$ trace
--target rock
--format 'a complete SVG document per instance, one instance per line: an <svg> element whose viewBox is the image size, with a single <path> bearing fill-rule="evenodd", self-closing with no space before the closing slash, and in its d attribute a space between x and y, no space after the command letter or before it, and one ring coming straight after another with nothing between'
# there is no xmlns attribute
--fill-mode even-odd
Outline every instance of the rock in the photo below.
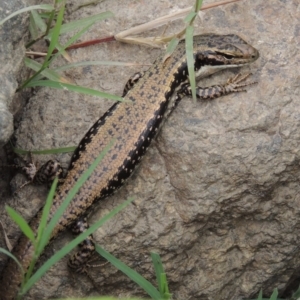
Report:
<svg viewBox="0 0 300 300"><path fill-rule="evenodd" d="M191 99L183 99L163 128L161 133L135 173L122 190L102 202L93 212L89 222L93 223L130 196L135 196L134 205L129 206L93 234L98 243L156 285L150 254L151 250L160 254L168 277L169 287L174 299L224 299L255 298L261 288L269 295L276 286L282 295L299 272L300 185L299 181L300 135L299 70L299 15L296 0L275 5L262 0L243 3L239 2L205 11L202 26L198 19L195 32L238 33L260 51L260 59L252 65L238 70L225 71L201 82L202 86L223 82L238 72L246 73L251 71L258 84L247 88L247 93L234 94L211 101L194 103ZM16 134L19 146L31 150L52 148L76 145L87 130L111 104L98 99L63 91L41 89L30 100ZM148 21L188 5L189 1L150 1L141 3L107 1L79 10L74 9L80 1L73 1L67 18L76 19L108 9L115 13L115 17L93 27L83 39L87 40L114 32ZM29 293L26 299L91 296L97 293L90 281L84 276L72 279L66 266L67 256L46 274ZM151 63L160 51L113 42L70 51L73 61L104 60ZM85 67L69 71L64 75L78 84L120 95L128 77L141 68L99 67ZM144 292L108 263L100 269L90 271L101 293L117 296L145 296ZM18 208L28 220L46 196L45 190L31 186L22 189L15 200L7 198L2 203L19 204ZM60 248L71 239L66 233L49 247L47 254ZM16 231L7 218L3 217L8 234L14 236ZM58 155L66 167L70 156ZM50 157L37 157L42 163Z"/></svg>
<svg viewBox="0 0 300 300"><path fill-rule="evenodd" d="M9 109L12 107L17 100L14 100L16 90L18 86L18 82L22 77L21 75L24 68L23 60L25 53L24 40L24 36L26 36L28 31L28 14L20 14L4 23L0 28L0 66L1 64L0 76L0 145L2 145L8 141L13 132L13 116ZM26 6L23 0L14 0L12 1L7 1L3 2L0 11L0 19L3 19L12 13Z"/></svg>

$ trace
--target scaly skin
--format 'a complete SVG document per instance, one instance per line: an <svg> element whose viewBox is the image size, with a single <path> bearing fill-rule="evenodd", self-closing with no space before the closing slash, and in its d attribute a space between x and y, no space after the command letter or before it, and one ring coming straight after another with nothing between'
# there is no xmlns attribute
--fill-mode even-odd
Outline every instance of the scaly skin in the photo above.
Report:
<svg viewBox="0 0 300 300"><path fill-rule="evenodd" d="M120 102L113 105L90 129L80 143L72 158L67 176L62 184L58 187L50 214L50 218L52 217L69 191L75 184L82 173L87 170L100 153L113 139L117 140L90 177L80 189L63 215L52 233L52 240L56 237L76 220L83 215L93 203L111 194L122 185L124 181L128 178L146 151L166 115L175 107L175 97L171 97L177 87L187 80L187 72L185 48L185 42L180 42L172 55L168 57L161 55L143 76L125 96L126 102ZM233 67L250 63L258 58L258 51L236 35L223 35L207 34L194 37L194 53L196 74L203 77L225 67ZM10 258L2 273L0 280L0 299L5 300L15 299L19 289L22 278L19 268ZM26 271L33 256L33 246L27 238L22 236L12 252L22 264ZM198 91L200 98L202 93L210 98L220 96L220 92L217 86L210 89L207 95L207 89ZM31 220L30 225L35 233L40 222L40 212ZM214 66L214 70L206 70L208 65ZM226 93L237 91L229 89ZM201 74L204 69L209 72ZM214 90L219 92L214 95Z"/></svg>

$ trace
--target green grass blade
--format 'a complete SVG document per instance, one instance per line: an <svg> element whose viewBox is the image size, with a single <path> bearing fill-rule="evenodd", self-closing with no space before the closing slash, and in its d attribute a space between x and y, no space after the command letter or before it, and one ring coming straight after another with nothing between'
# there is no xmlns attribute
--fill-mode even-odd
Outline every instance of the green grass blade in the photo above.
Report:
<svg viewBox="0 0 300 300"><path fill-rule="evenodd" d="M117 297L119 298L108 296L99 296L97 297L80 298L76 297L77 298L66 298L56 299L59 300L146 300L143 298L137 298L129 297L131 298L125 297L127 298L121 297L123 298Z"/></svg>
<svg viewBox="0 0 300 300"><path fill-rule="evenodd" d="M167 281L166 273L164 271L162 262L160 257L159 254L152 252L151 253L152 263L153 263L156 275L156 277L159 289L161 296L161 298L165 299L169 299L171 298L171 294L169 292Z"/></svg>
<svg viewBox="0 0 300 300"><path fill-rule="evenodd" d="M63 24L61 27L60 33L62 34L67 33L71 31L78 30L79 27L82 27L88 25L92 22L97 22L114 16L114 14L109 11L101 13L89 17L83 18L79 20L73 21L66 24ZM53 31L53 29L52 28L49 32L49 36L51 36Z"/></svg>
<svg viewBox="0 0 300 300"><path fill-rule="evenodd" d="M198 13L202 6L203 0L196 0L195 5L195 12Z"/></svg>
<svg viewBox="0 0 300 300"><path fill-rule="evenodd" d="M54 49L55 49L59 39L60 33L61 28L63 20L65 5L65 3L63 3L57 15L56 22L52 31L51 39L47 54L46 58L45 58L43 66L45 66L44 67L48 65L48 62L51 56Z"/></svg>
<svg viewBox="0 0 300 300"><path fill-rule="evenodd" d="M170 294L167 282L167 278L166 273L161 273L160 276L160 281L162 285L162 298L167 300L171 299L172 294Z"/></svg>
<svg viewBox="0 0 300 300"><path fill-rule="evenodd" d="M8 256L15 261L20 268L20 269L23 275L24 273L24 271L22 266L18 260L12 253L5 249L0 247L0 252L1 252L6 255Z"/></svg>
<svg viewBox="0 0 300 300"><path fill-rule="evenodd" d="M291 297L291 300L295 300L299 298L300 298L300 285L296 291L295 291Z"/></svg>
<svg viewBox="0 0 300 300"><path fill-rule="evenodd" d="M196 0L195 3L194 10L190 13L188 15L185 20L185 21L189 23L189 24L186 29L185 40L186 38L186 53L188 70L189 78L189 82L191 87L192 95L193 100L196 101L196 83L194 65L193 43L193 35L194 29L192 25L202 5L203 0Z"/></svg>
<svg viewBox="0 0 300 300"><path fill-rule="evenodd" d="M51 5L46 4L42 5L39 5L29 6L21 9L11 14L7 17L0 21L0 26L8 20L19 14L33 10L41 9L42 10L52 10L55 8Z"/></svg>
<svg viewBox="0 0 300 300"><path fill-rule="evenodd" d="M189 79L190 84L192 93L193 100L196 101L196 83L195 76L194 63L193 44L193 33L194 29L192 26L188 26L186 29L186 52L188 69Z"/></svg>
<svg viewBox="0 0 300 300"><path fill-rule="evenodd" d="M92 22L86 26L77 33L70 38L67 43L63 46L58 43L56 45L57 50L58 48L58 53L56 53L52 59L53 61L55 58L55 57L61 54L63 54L65 56L67 55L65 51L65 49L73 43L83 35L95 22Z"/></svg>
<svg viewBox="0 0 300 300"><path fill-rule="evenodd" d="M96 66L100 65L107 66L123 66L121 67L136 65L133 63L124 62L112 61L82 61L84 62L80 62L68 64L63 66L52 69L47 68L43 71L41 73L43 76L53 81L57 81L65 83L68 83L67 79L61 76L58 72L59 72L74 68L88 66ZM27 58L25 58L25 65L35 71L38 71L42 66L43 65L31 59ZM39 80L41 79L37 79L37 81Z"/></svg>
<svg viewBox="0 0 300 300"><path fill-rule="evenodd" d="M141 287L142 288L146 291L151 298L157 300L161 299L161 297L159 291L147 280L135 271L127 266L108 252L98 245L96 243L96 251L113 265Z"/></svg>
<svg viewBox="0 0 300 300"><path fill-rule="evenodd" d="M24 82L18 90L20 90L26 87L41 86L45 85L40 85L40 81L34 79L38 78L39 74L43 72L50 64L57 55L63 54L67 59L67 55L63 50L76 40L92 26L95 22L112 16L112 13L108 12L99 14L98 15L82 19L75 22L70 22L66 28L62 23L65 5L62 6L57 16L57 19L54 28L49 31L48 36L50 43L46 57L42 66L33 76ZM66 45L61 46L58 41L59 36L62 32L63 27L68 30L72 29L73 30L80 26L81 27L83 26L86 25L82 30L76 34L68 41ZM47 77L55 82L59 81L55 78L59 77L52 71L46 70ZM51 56L55 47L59 51L50 59ZM91 89L84 89L85 93L91 94ZM64 82L68 81L60 77L59 80ZM120 97L117 101L122 101Z"/></svg>
<svg viewBox="0 0 300 300"><path fill-rule="evenodd" d="M58 89L62 89L77 92L84 94L110 99L112 100L124 102L125 100L121 97L107 93L98 91L93 89L74 85L58 82L46 80L42 80L40 81L36 81L28 83L27 87L44 86L45 86Z"/></svg>
<svg viewBox="0 0 300 300"><path fill-rule="evenodd" d="M45 22L42 18L40 13L39 13L34 10L31 11L31 16L36 27L37 27L37 31L35 35L32 34L32 40L27 43L26 43L25 47L26 49L30 48L33 44L35 44L38 39L42 37L45 32L46 32L47 26ZM51 15L53 13L52 11ZM49 14L48 15L49 17Z"/></svg>
<svg viewBox="0 0 300 300"><path fill-rule="evenodd" d="M47 19L46 27L46 31L44 32L44 36L46 36L48 34L50 29L52 25L55 21L54 21L56 16L57 6L57 1L55 1L55 6L54 10L50 11Z"/></svg>
<svg viewBox="0 0 300 300"><path fill-rule="evenodd" d="M61 54L67 59L65 60L69 60L68 55L64 50L78 39L93 25L98 21L102 20L103 18L111 16L111 13L102 13L97 15L78 20L79 21L71 22L69 23L61 26L60 29L60 34L61 34L68 31L64 31L64 28L66 28L74 30L78 30L79 27L86 26L76 34L72 36L72 38L63 46L58 43L56 43L56 47L58 51L58 53L54 55L55 56L51 59L54 60L56 56ZM54 32L54 30L50 30L48 35L48 39L52 40Z"/></svg>
<svg viewBox="0 0 300 300"><path fill-rule="evenodd" d="M73 68L88 66L95 66L99 65L108 66L129 66L136 65L133 63L124 62L112 61L83 61L81 62L73 63L58 67L54 69L56 72L63 71Z"/></svg>
<svg viewBox="0 0 300 300"><path fill-rule="evenodd" d="M41 73L43 76L53 81L66 82L68 81L65 79L59 74L55 71L48 68L45 68ZM30 68L35 71L37 71L41 69L43 65L31 59L27 58L25 58L24 61L26 66ZM34 80L31 82L35 82Z"/></svg>
<svg viewBox="0 0 300 300"><path fill-rule="evenodd" d="M164 271L160 256L157 253L151 252L152 263L153 263L154 268L156 276L157 283L159 288L160 294L163 295L163 285L160 280L161 278L161 274L165 272Z"/></svg>
<svg viewBox="0 0 300 300"><path fill-rule="evenodd" d="M105 156L110 149L113 145L115 141L116 140L112 140L104 149L98 156L88 169L88 170L83 173L78 180L74 186L69 192L57 211L56 212L50 221L41 238L41 244L47 245L45 244L47 244L53 230L59 221L60 218L66 209L69 204L72 200L80 188L93 172L97 166Z"/></svg>
<svg viewBox="0 0 300 300"><path fill-rule="evenodd" d="M186 21L191 27L198 13L201 8L203 0L196 0L195 2L195 6L193 7L193 11L188 14L187 17L183 20Z"/></svg>
<svg viewBox="0 0 300 300"><path fill-rule="evenodd" d="M54 195L58 180L56 177L52 185L46 201L45 205L43 209L42 215L38 230L37 236L35 241L35 245L34 254L30 262L30 264L26 272L25 278L22 285L23 286L25 282L27 282L31 276L35 266L37 260L42 251L43 251L45 244L42 247L42 238L47 222L49 213L52 203Z"/></svg>
<svg viewBox="0 0 300 300"><path fill-rule="evenodd" d="M257 299L258 300L262 300L263 298L262 297L263 293L262 295L262 290L261 288Z"/></svg>
<svg viewBox="0 0 300 300"><path fill-rule="evenodd" d="M53 201L58 182L58 178L55 178L51 186L51 188L48 194L45 205L44 206L42 215L38 230L37 239L37 251L36 249L37 256L39 256L46 245L45 240L42 239L47 223L49 212L51 208Z"/></svg>
<svg viewBox="0 0 300 300"><path fill-rule="evenodd" d="M278 293L278 289L276 288L275 288L270 298L270 300L277 300Z"/></svg>
<svg viewBox="0 0 300 300"><path fill-rule="evenodd" d="M30 12L32 13L31 14L34 20L36 25L41 32L45 32L47 27L46 23L44 21L41 17L39 13L34 10Z"/></svg>
<svg viewBox="0 0 300 300"><path fill-rule="evenodd" d="M53 81L57 81L65 83L70 83L69 81L61 76L55 71L48 68L45 68L45 65L42 65L33 60L26 58L25 61L26 66L30 67L31 68L36 71L43 70L41 73L43 75L47 78ZM51 59L47 64L48 66L59 54L66 55L65 49L83 35L94 23L95 22L92 22L85 27L76 34L63 46L58 42L56 43L56 47L58 51ZM33 84L37 81L40 76L35 78L37 79L35 80L31 80L31 84Z"/></svg>
<svg viewBox="0 0 300 300"><path fill-rule="evenodd" d="M188 23L190 24L196 16L198 14L194 11L192 11L184 18L184 22Z"/></svg>
<svg viewBox="0 0 300 300"><path fill-rule="evenodd" d="M167 48L165 53L164 60L166 59L173 53L177 46L179 42L179 39L177 38L173 38L168 44Z"/></svg>
<svg viewBox="0 0 300 300"><path fill-rule="evenodd" d="M33 258L28 269L24 283L22 286L22 292L23 290L23 286L26 286L26 283L29 281L37 259L42 251L47 244L51 236L51 234L59 219L64 212L78 190L91 174L95 168L102 159L110 149L111 145L108 145L86 172L80 177L78 181L75 185L70 191L63 202L55 213L53 217L50 221L47 227L43 230L39 230L39 243L35 249L35 253ZM54 188L57 182L57 178L55 183L53 185L47 200L46 206L43 211L43 220L41 226L44 228L49 218L50 209L54 195Z"/></svg>
<svg viewBox="0 0 300 300"><path fill-rule="evenodd" d="M37 271L29 280L24 286L22 290L21 295L23 295L42 277L45 273L48 270L57 262L66 255L80 243L108 220L110 219L134 200L132 197L118 206L109 213L94 224L86 231L73 240L65 246L47 261L43 265L42 267L37 270Z"/></svg>
<svg viewBox="0 0 300 300"><path fill-rule="evenodd" d="M70 146L72 147L67 147L57 148L51 149L37 150L30 151L17 148L13 147L12 147L14 152L17 154L18 154L22 155L31 153L32 154L38 154L36 155L43 154L52 154L63 153L74 152L77 147L75 146Z"/></svg>
<svg viewBox="0 0 300 300"><path fill-rule="evenodd" d="M18 91L24 88L29 86L29 85L43 70L47 68L50 63L49 59L51 58L52 53L56 46L58 42L60 31L61 26L63 19L65 5L65 1L62 1L63 3L57 15L56 22L53 29L52 38L49 45L47 54L44 60L44 62L40 70L38 71L32 76L23 83L22 84L17 90ZM49 20L53 18L54 14L53 10L50 15L50 19ZM50 20L48 24L50 27Z"/></svg>
<svg viewBox="0 0 300 300"><path fill-rule="evenodd" d="M19 227L26 237L34 244L35 242L35 238L34 234L32 230L24 218L17 212L12 208L8 206L4 207L11 218Z"/></svg>
<svg viewBox="0 0 300 300"><path fill-rule="evenodd" d="M30 16L29 29L32 39L36 39L37 38L39 34L38 33L38 29L37 25L33 16L33 12L35 11L31 11Z"/></svg>

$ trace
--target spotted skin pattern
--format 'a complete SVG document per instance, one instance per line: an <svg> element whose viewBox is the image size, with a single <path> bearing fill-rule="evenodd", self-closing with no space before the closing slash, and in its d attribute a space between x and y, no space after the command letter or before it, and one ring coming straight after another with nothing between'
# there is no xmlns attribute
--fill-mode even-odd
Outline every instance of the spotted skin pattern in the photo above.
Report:
<svg viewBox="0 0 300 300"><path fill-rule="evenodd" d="M50 213L50 219L54 214L70 190L81 176L110 142L115 138L115 143L95 170L90 177L80 189L61 218L52 233L51 239L56 238L59 233L63 231L77 220L84 216L94 202L110 195L121 186L130 175L145 153L166 115L169 115L179 101L182 96L171 97L178 87L187 81L187 67L184 41L181 41L170 57L166 58L162 54L128 92L125 97L126 102L119 102L115 104L94 124L81 141L72 158L67 176L62 184L58 187ZM207 34L194 37L194 47L195 69L197 76L206 76L225 67L233 67L248 64L258 58L258 51L236 35L223 35ZM0 296L2 300L14 299L18 290L22 278L17 265L10 259L3 271L0 280ZM33 246L27 238L21 237L13 252L26 271L33 254ZM30 224L34 232L36 232L40 221L40 212L33 219ZM202 69L206 71L201 73Z"/></svg>

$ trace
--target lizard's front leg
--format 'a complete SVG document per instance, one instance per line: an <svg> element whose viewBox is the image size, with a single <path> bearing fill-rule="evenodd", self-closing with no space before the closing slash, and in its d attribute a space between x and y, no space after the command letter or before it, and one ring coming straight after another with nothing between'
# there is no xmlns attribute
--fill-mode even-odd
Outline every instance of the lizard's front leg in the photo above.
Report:
<svg viewBox="0 0 300 300"><path fill-rule="evenodd" d="M238 74L234 77L229 79L225 84L216 85L209 87L196 87L196 94L197 98L205 100L213 99L227 94L239 92L246 92L245 86L249 86L250 85L258 83L256 82L250 82L240 83L245 80L252 74L250 73L245 75ZM183 96L184 95L191 96L192 94L191 88L189 83L186 83L182 84L178 92L178 94Z"/></svg>

